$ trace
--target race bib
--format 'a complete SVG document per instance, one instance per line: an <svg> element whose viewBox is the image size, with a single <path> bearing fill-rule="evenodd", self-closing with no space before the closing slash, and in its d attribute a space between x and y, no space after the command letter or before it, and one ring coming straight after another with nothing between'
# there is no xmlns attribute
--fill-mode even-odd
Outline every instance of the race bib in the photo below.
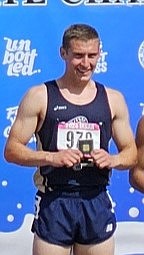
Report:
<svg viewBox="0 0 144 255"><path fill-rule="evenodd" d="M83 123L79 122L75 123L72 122L68 123L62 122L58 124L58 128L57 145L58 150L67 149L78 149L82 141L85 141L84 145L85 146L84 149L87 148L88 145L92 143L92 148L95 149L99 149L100 147L100 128L98 124L94 123ZM86 141L91 141L91 143L88 142L88 144Z"/></svg>

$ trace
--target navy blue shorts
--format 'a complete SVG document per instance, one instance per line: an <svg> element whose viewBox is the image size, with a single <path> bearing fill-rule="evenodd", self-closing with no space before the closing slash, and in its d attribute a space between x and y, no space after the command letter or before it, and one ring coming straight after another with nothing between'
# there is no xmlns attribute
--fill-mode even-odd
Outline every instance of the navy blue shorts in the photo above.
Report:
<svg viewBox="0 0 144 255"><path fill-rule="evenodd" d="M33 222L32 228L32 232L36 232L39 237L47 242L59 245L66 246L70 246L75 243L84 244L96 244L102 242L106 240L112 236L116 228L116 221L115 216L109 196L105 190L99 191L96 189L86 192L66 192L52 191L45 194L38 191L36 195L36 207L35 218Z"/></svg>

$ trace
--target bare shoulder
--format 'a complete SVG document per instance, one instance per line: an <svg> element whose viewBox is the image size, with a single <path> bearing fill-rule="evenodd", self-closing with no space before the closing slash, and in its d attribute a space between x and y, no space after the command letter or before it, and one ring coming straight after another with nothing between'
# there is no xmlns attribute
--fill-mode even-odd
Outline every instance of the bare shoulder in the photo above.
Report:
<svg viewBox="0 0 144 255"><path fill-rule="evenodd" d="M144 116L141 116L141 117L138 122L137 126L136 135L136 140L137 144L141 144L141 142L144 146Z"/></svg>
<svg viewBox="0 0 144 255"><path fill-rule="evenodd" d="M141 116L138 122L138 127L143 129L144 131L144 116Z"/></svg>
<svg viewBox="0 0 144 255"><path fill-rule="evenodd" d="M120 116L126 116L128 114L128 110L125 98L123 94L119 91L118 90L106 87L106 90L109 103L111 110L113 118L114 117L119 115Z"/></svg>
<svg viewBox="0 0 144 255"><path fill-rule="evenodd" d="M105 88L107 92L108 97L111 99L116 100L114 99L118 100L116 99L123 100L124 99L124 95L119 91L118 90L107 87L105 87Z"/></svg>
<svg viewBox="0 0 144 255"><path fill-rule="evenodd" d="M46 86L43 84L39 84L41 85L36 85L30 88L28 88L30 89L26 92L25 97L29 97L35 99L39 98L39 99L45 95L46 90Z"/></svg>
<svg viewBox="0 0 144 255"><path fill-rule="evenodd" d="M43 105L46 100L47 96L46 98L46 86L43 84L39 85L37 85L32 87L27 90L22 99L20 104L20 108L22 106L26 106L26 104L28 108L30 105L32 110L32 106L33 107L37 108L37 106Z"/></svg>
<svg viewBox="0 0 144 255"><path fill-rule="evenodd" d="M20 102L18 111L17 115L17 119L21 118L25 118L29 116L29 117L36 116L40 115L40 116L44 115L47 103L47 101L46 86L43 84L39 85L37 85L30 88L27 91Z"/></svg>

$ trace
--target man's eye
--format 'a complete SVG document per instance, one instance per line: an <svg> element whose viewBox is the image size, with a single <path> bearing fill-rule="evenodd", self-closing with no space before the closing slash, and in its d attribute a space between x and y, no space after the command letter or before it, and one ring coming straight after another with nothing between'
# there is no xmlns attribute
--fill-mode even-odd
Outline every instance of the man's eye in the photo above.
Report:
<svg viewBox="0 0 144 255"><path fill-rule="evenodd" d="M75 56L74 54L75 58L82 58L82 55L80 54L75 54Z"/></svg>
<svg viewBox="0 0 144 255"><path fill-rule="evenodd" d="M89 58L96 58L98 56L95 54L91 54L90 53Z"/></svg>

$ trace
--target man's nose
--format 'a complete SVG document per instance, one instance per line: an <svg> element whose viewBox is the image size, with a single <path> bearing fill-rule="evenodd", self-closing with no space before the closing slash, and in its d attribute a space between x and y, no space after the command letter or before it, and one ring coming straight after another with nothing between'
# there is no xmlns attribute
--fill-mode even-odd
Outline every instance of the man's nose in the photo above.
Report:
<svg viewBox="0 0 144 255"><path fill-rule="evenodd" d="M83 55L82 62L81 60L82 65L87 66L89 66L89 59L87 55L85 55L84 57Z"/></svg>

